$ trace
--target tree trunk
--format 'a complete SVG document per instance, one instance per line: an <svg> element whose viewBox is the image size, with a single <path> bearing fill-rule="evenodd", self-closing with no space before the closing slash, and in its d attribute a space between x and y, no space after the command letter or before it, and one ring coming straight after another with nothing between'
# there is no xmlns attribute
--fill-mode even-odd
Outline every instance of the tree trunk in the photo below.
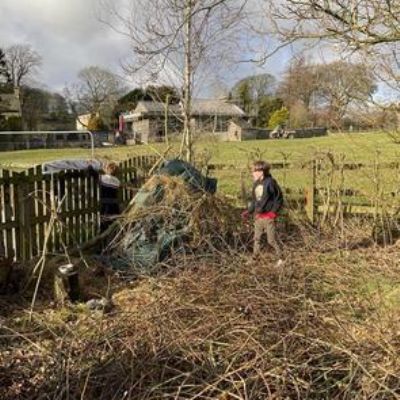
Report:
<svg viewBox="0 0 400 400"><path fill-rule="evenodd" d="M169 101L170 95L168 94L166 96L165 105L165 109L164 128L164 142L168 145L169 143L168 136L168 132L169 114Z"/></svg>
<svg viewBox="0 0 400 400"><path fill-rule="evenodd" d="M192 139L190 122L191 114L191 97L192 75L192 70L191 49L192 45L191 41L192 27L192 0L187 0L185 11L185 50L185 61L184 84L184 92L183 109L184 125L183 129L185 154L187 162L191 162L192 158Z"/></svg>

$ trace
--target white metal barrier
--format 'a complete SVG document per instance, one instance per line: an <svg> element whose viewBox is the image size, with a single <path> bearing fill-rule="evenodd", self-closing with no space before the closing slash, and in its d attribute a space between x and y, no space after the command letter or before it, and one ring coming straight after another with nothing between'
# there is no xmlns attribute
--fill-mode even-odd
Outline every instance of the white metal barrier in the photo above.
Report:
<svg viewBox="0 0 400 400"><path fill-rule="evenodd" d="M48 135L73 134L85 134L89 135L91 144L91 155L94 160L94 136L92 132L88 130L84 130L82 131L0 131L0 135L33 135L31 136L38 135Z"/></svg>

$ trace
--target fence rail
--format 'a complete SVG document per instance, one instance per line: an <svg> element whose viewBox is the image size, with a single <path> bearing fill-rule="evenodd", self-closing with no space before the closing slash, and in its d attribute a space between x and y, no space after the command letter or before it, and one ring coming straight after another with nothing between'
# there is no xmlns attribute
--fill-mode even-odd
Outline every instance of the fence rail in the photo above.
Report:
<svg viewBox="0 0 400 400"><path fill-rule="evenodd" d="M400 162L396 161L364 162L345 162L341 159L325 159L302 160L295 162L291 160L274 161L270 163L271 169L281 174L284 194L289 205L304 209L311 222L315 223L321 215L326 221L328 215L334 214L343 216L347 215L380 217L384 214L389 218L396 215L399 219L400 203ZM224 163L217 163L208 165L208 170L215 174L223 176L232 169L232 177L240 174L242 180L245 174L247 181L250 164L228 161ZM357 176L347 175L353 177L347 180L348 188L344 182L344 178L346 174L357 174L362 177L369 176L371 187L369 191L355 187ZM301 188L295 188L285 185L286 178L296 171L294 176L298 177L300 171L301 175L306 178L301 184ZM382 183L388 179L387 171L393 176L391 190L384 189Z"/></svg>
<svg viewBox="0 0 400 400"><path fill-rule="evenodd" d="M19 173L7 170L0 170L0 247L4 252L6 257L18 260L28 260L36 256L40 255L46 240L49 251L55 253L60 253L67 247L84 242L92 238L98 233L99 223L99 190L97 180L87 171L64 171L57 174L47 175L42 173L41 165ZM122 185L121 195L121 204L127 204L135 193L134 188L139 188L146 178L149 170L156 160L156 156L139 156L119 163L119 175ZM54 229L50 229L52 215L56 215L59 222Z"/></svg>
<svg viewBox="0 0 400 400"><path fill-rule="evenodd" d="M295 162L282 160L283 161L276 161L270 162L271 169L280 169L301 168L305 168L310 165L310 160L302 161ZM376 167L376 164L372 162L368 163L364 162L344 162L339 165L334 165L334 168L337 170L341 168L344 170L354 170L364 168L371 168ZM208 170L222 170L229 169L240 170L244 168L246 164L239 164L235 160L230 162L220 163L213 163L208 165ZM391 161L389 162L379 162L378 167L384 169L400 169L400 161ZM317 163L317 170L322 167Z"/></svg>

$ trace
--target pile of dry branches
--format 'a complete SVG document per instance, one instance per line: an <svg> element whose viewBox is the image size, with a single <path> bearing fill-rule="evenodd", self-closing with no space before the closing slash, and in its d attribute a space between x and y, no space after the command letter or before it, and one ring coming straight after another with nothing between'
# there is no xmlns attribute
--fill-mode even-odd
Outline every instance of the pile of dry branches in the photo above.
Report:
<svg viewBox="0 0 400 400"><path fill-rule="evenodd" d="M391 399L400 397L400 368L397 358L400 351L398 297L400 248L395 246L385 248L339 249L334 241L324 243L324 247L317 247L310 241L307 246L287 247L290 254L283 268L276 268L269 258L248 262L248 257L240 253L218 253L206 260L185 255L181 269L176 259L177 267L158 277L143 277L132 285L116 292L113 298L116 307L110 314L92 313L78 306L60 311L48 309L34 315L33 324L24 326L24 317L11 319L1 328L0 395L2 399L180 399L316 399L329 398L352 399Z"/></svg>
<svg viewBox="0 0 400 400"><path fill-rule="evenodd" d="M249 229L245 229L241 220L240 211L236 208L223 196L210 194L201 190L195 190L179 178L155 175L142 187L140 193L119 219L119 229L109 247L114 256L118 256L119 263L122 259L133 269L137 268L143 272L149 269L152 262L137 262L139 253L164 252L169 254L158 255L155 259L164 259L178 253L183 254L212 254L234 248L246 247L250 238Z"/></svg>

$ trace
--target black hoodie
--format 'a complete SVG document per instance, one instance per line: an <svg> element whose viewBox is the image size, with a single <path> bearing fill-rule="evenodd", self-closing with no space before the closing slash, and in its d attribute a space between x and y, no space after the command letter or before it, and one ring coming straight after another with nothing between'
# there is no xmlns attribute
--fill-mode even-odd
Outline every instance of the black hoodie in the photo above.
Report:
<svg viewBox="0 0 400 400"><path fill-rule="evenodd" d="M277 182L271 175L267 175L263 180L259 180L254 183L252 193L252 200L248 208L249 212L258 214L272 212L277 213L281 208L283 204L283 195L281 190Z"/></svg>

